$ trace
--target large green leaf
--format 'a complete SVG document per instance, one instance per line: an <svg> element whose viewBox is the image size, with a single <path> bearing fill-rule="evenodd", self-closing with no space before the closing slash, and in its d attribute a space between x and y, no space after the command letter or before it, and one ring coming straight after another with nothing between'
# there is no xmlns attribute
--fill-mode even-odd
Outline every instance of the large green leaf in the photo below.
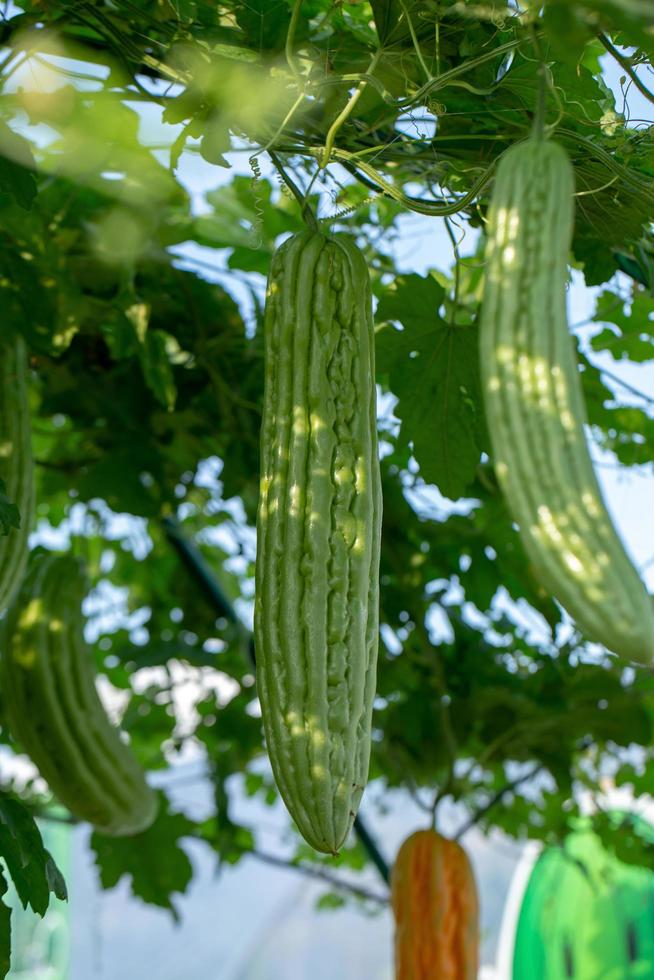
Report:
<svg viewBox="0 0 654 980"><path fill-rule="evenodd" d="M124 875L129 875L132 892L144 901L167 909L177 918L177 914L172 898L175 893L184 894L191 880L193 872L188 856L179 844L180 839L193 833L195 824L180 813L171 813L163 797L157 818L150 828L142 833L128 838L111 838L94 833L91 840L101 881L104 888L114 887Z"/></svg>
<svg viewBox="0 0 654 980"><path fill-rule="evenodd" d="M0 798L0 856L4 859L23 906L30 907L42 917L48 907L51 893L62 900L67 898L65 882L51 856L44 847L40 832L31 814L16 798L2 794Z"/></svg>
<svg viewBox="0 0 654 980"><path fill-rule="evenodd" d="M478 370L477 336L475 326L447 323L438 313L445 293L433 277L411 275L397 278L381 297L377 312L379 319L400 322L403 328L400 332L389 325L378 331L376 341L379 375L388 377L389 387L399 400L395 412L402 421L402 437L411 443L423 477L429 483L435 484L445 496L455 499L463 495L474 477L481 450L480 441L481 424Z"/></svg>

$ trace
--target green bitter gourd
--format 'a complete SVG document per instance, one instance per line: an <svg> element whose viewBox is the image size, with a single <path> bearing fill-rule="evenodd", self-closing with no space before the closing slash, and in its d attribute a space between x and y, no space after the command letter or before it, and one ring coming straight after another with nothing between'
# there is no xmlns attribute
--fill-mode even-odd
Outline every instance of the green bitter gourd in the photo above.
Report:
<svg viewBox="0 0 654 980"><path fill-rule="evenodd" d="M10 605L22 581L28 559L28 540L33 517L34 497L33 463L31 445L31 426L28 399L28 364L26 347L21 337L0 343L0 478L3 482L7 499L17 506L20 516L20 528L11 527L8 534L0 536L0 613Z"/></svg>
<svg viewBox="0 0 654 980"><path fill-rule="evenodd" d="M367 779L378 640L378 577L381 524L381 488L377 447L374 371L374 341L369 276L364 257L350 237L305 231L287 240L275 254L268 285L265 322L266 377L261 440L261 484L257 526L255 637L258 688L269 756L280 793L303 836L317 850L335 854L349 833Z"/></svg>
<svg viewBox="0 0 654 980"><path fill-rule="evenodd" d="M34 560L0 631L0 687L5 715L12 735L31 758L57 798L78 818L90 822L102 833L115 836L136 834L148 828L156 816L158 802L130 748L123 742L117 729L111 724L96 691L91 652L84 638L84 619L81 606L88 587L79 561L71 556L48 554Z"/></svg>
<svg viewBox="0 0 654 980"><path fill-rule="evenodd" d="M538 579L562 604L588 638L631 660L650 662L654 654L654 618L652 602L607 513L585 440L586 413L574 345L567 326L566 303L567 264L574 217L574 174L565 150L554 142L532 139L511 148L500 161L491 201L487 233L486 270L480 330L481 365L485 405L498 479Z"/></svg>

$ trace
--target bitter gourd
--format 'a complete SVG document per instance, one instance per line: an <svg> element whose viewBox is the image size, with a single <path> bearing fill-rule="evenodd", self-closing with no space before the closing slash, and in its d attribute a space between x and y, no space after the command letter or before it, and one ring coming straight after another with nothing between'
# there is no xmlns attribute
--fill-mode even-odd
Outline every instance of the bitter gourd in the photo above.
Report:
<svg viewBox="0 0 654 980"><path fill-rule="evenodd" d="M265 322L265 389L261 441L261 482L257 526L255 637L258 689L268 750L278 788L301 833L316 850L335 854L349 833L367 779L378 640L378 576L381 523L381 488L377 446L374 371L374 341L369 276L364 257L350 237L306 231L289 238L274 255L267 291Z"/></svg>
<svg viewBox="0 0 654 980"><path fill-rule="evenodd" d="M480 329L481 366L486 413L498 479L537 577L565 608L586 636L629 660L649 662L654 655L654 618L652 601L629 558L607 512L590 457L584 433L586 414L574 345L568 329L566 310L567 265L574 217L574 172L564 149L556 143L533 138L510 149L500 161L490 207L487 233L485 282Z"/></svg>
<svg viewBox="0 0 654 980"><path fill-rule="evenodd" d="M0 536L0 613L9 606L21 583L25 571L28 555L28 539L32 524L34 503L34 489L30 415L28 400L28 368L27 353L24 341L20 337L0 343L0 479L4 482L7 498L18 507L20 518L20 528L11 527L7 535Z"/></svg>
<svg viewBox="0 0 654 980"><path fill-rule="evenodd" d="M0 633L0 690L10 732L32 760L56 797L77 817L94 825L99 832L114 836L135 834L149 827L157 813L157 797L147 783L133 753L110 722L96 692L91 654L83 636L84 620L81 607L87 584L79 561L71 556L48 554L33 562Z"/></svg>

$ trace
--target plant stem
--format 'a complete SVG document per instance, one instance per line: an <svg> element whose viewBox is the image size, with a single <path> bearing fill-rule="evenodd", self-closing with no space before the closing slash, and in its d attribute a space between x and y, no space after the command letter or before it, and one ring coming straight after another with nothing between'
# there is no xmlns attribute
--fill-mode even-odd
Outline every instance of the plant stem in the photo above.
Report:
<svg viewBox="0 0 654 980"><path fill-rule="evenodd" d="M327 134L320 167L324 169L328 164L332 151L336 135L353 110L366 87L367 83L367 78L361 80L343 109L331 125ZM369 66L367 74L373 74L382 52L380 47L373 57Z"/></svg>
<svg viewBox="0 0 654 980"><path fill-rule="evenodd" d="M341 880L336 876L320 868L316 868L286 860L278 856L254 849L244 852L244 856L251 855L261 861L273 866L295 871L322 881L341 891L348 891L362 899L375 902L384 905L388 904L388 897L351 883Z"/></svg>
<svg viewBox="0 0 654 980"><path fill-rule="evenodd" d="M300 205L302 216L312 231L318 231L318 222L304 195L289 175L281 163L275 151L269 150L269 155L273 163L278 170L284 182Z"/></svg>
<svg viewBox="0 0 654 980"><path fill-rule="evenodd" d="M543 763L538 763L527 773L522 775L498 790L487 803L474 812L470 819L459 829L454 839L458 841L488 813L503 797L514 790L520 785L530 780L540 771L544 768Z"/></svg>
<svg viewBox="0 0 654 980"><path fill-rule="evenodd" d="M543 140L545 136L545 126L547 102L547 91L548 87L547 76L547 68L545 63L543 54L536 31L532 28L532 42L534 50L538 63L538 85L537 98L535 107L532 131L533 137L538 140Z"/></svg>
<svg viewBox="0 0 654 980"><path fill-rule="evenodd" d="M406 19L416 56L425 76L429 81L432 77L432 75L425 62L421 52L418 40L413 23L408 10L403 0L400 0L403 13Z"/></svg>
<svg viewBox="0 0 654 980"><path fill-rule="evenodd" d="M632 66L630 60L620 53L614 46L606 34L600 33L598 37L601 43L628 75L633 83L643 96L654 104L654 94L645 85L641 80Z"/></svg>
<svg viewBox="0 0 654 980"><path fill-rule="evenodd" d="M290 69L294 76L298 77L300 73L294 53L294 45L295 35L302 3L302 0L295 0L290 22L288 28L285 46L285 56Z"/></svg>

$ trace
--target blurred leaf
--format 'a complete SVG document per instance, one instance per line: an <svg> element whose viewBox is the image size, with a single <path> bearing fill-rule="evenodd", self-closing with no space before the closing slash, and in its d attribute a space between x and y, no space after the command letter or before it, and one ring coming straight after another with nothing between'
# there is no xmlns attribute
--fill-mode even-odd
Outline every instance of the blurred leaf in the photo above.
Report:
<svg viewBox="0 0 654 980"><path fill-rule="evenodd" d="M141 361L146 382L160 403L166 407L169 411L173 410L176 399L176 387L168 353L168 346L171 340L163 331L155 330L146 330L141 349Z"/></svg>
<svg viewBox="0 0 654 980"><path fill-rule="evenodd" d="M477 359L477 336L474 327L446 323L437 312L445 294L433 277L400 276L381 297L377 312L378 320L398 320L405 328L400 332L387 326L378 331L376 341L378 374L388 374L390 388L400 401L394 412L403 421L402 434L404 439L411 442L424 480L436 485L445 496L456 499L463 494L474 477L480 454L480 398Z"/></svg>
<svg viewBox="0 0 654 980"><path fill-rule="evenodd" d="M0 200L4 193L13 198L20 207L26 210L31 208L37 192L37 187L34 173L35 163L31 148L29 143L0 121Z"/></svg>
<svg viewBox="0 0 654 980"><path fill-rule="evenodd" d="M320 896L316 902L315 906L317 910L335 910L341 908L345 905L345 900L342 895L332 892L327 892Z"/></svg>
<svg viewBox="0 0 654 980"><path fill-rule="evenodd" d="M95 833L90 838L103 888L113 888L124 875L129 875L132 893L146 902L169 910L176 920L178 915L172 900L174 893L184 894L194 874L191 863L179 844L180 839L194 834L195 824L180 813L171 813L164 796L160 793L161 803L159 813L155 821L149 829L140 834L125 838L108 837Z"/></svg>
<svg viewBox="0 0 654 980"><path fill-rule="evenodd" d="M624 301L617 294L607 291L599 296L593 321L611 325L594 335L591 342L592 348L597 351L608 351L615 360L626 358L634 362L639 363L654 359L654 299L643 291L636 291L627 313Z"/></svg>
<svg viewBox="0 0 654 980"><path fill-rule="evenodd" d="M207 121L200 146L200 152L203 158L211 163L228 169L230 165L223 154L230 151L231 145L229 130L221 116L217 115Z"/></svg>

